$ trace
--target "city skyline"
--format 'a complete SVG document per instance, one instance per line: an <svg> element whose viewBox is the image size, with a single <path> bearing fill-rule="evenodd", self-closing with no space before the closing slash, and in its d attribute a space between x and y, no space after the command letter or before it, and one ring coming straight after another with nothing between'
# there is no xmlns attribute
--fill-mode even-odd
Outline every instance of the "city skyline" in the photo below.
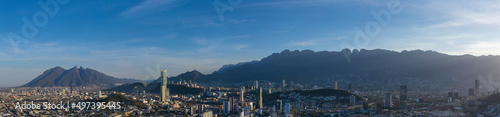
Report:
<svg viewBox="0 0 500 117"><path fill-rule="evenodd" d="M173 76L196 69L204 73L211 73L226 64L258 60L273 53L285 50L300 50L309 49L317 51L339 51L347 46L351 49L360 48L372 49L379 48L399 51L419 49L436 51L454 55L468 54L477 55L499 55L497 46L500 42L496 41L500 16L496 11L500 10L490 1L473 2L467 1L458 1L451 3L444 1L414 1L400 0L401 13L390 13L391 19L386 26L381 26L380 32L370 37L369 42L361 46L355 45L356 27L364 31L367 24L372 21L378 22L371 12L379 13L388 9L387 4L394 1L250 1L244 0L240 3L232 5L233 11L218 12L213 5L214 1L204 1L152 0L117 2L108 1L70 1L66 3L58 3L58 11L48 15L46 25L36 24L37 32L25 43L21 43L15 49L8 38L9 32L23 36L22 31L24 17L33 23L32 17L44 9L35 1L5 1L1 6L0 14L5 17L1 21L3 25L0 29L0 77L7 81L0 84L1 87L19 86L31 80L48 68L58 66L69 68L76 65L97 69L112 76L122 78L134 78L144 80L156 79L160 74L150 75L150 71L158 72L163 69L169 69L169 76Z"/></svg>

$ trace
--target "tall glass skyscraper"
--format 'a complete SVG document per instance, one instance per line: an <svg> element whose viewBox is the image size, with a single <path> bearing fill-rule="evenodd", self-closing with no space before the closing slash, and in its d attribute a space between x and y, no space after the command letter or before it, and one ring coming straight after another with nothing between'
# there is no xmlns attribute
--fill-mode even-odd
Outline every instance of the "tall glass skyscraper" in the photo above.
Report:
<svg viewBox="0 0 500 117"><path fill-rule="evenodd" d="M167 70L163 70L161 73L162 82L161 83L161 100L162 102L166 102L167 100L168 95L169 97L169 89L167 88L167 84L168 80L167 79Z"/></svg>

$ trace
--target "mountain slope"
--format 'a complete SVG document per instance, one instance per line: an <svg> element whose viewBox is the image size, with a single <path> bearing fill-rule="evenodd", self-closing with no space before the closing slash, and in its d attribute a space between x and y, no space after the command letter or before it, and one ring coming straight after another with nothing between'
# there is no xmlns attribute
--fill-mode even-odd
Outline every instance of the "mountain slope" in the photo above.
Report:
<svg viewBox="0 0 500 117"><path fill-rule="evenodd" d="M280 53L275 53L262 59L256 63L249 64L245 64L227 69L223 72L216 72L207 76L222 81L239 83L254 80L266 80L279 82L283 80L308 83L309 82L322 82L329 79L345 80L349 82L382 82L385 80L401 80L408 77L411 81L418 81L418 80L448 84L456 83L451 81L463 82L458 84L468 84L472 83L474 79L480 76L500 76L500 56L478 56L464 55L458 56L448 55L432 51L428 51L416 50L399 52L381 49L369 50L362 49L360 50L353 50L345 49L339 52L320 51L316 52L311 50L293 51L286 50ZM497 81L500 79L492 79Z"/></svg>
<svg viewBox="0 0 500 117"><path fill-rule="evenodd" d="M115 83L125 83L136 82L139 80L124 79L120 79L109 76L92 69L86 68L85 70L83 67L77 68L76 66L68 70L66 70L58 66L46 71L33 80L20 87L44 87L63 86L67 87L72 85L77 86L90 86L94 85L99 86L106 86L115 85Z"/></svg>
<svg viewBox="0 0 500 117"><path fill-rule="evenodd" d="M179 82L177 81L182 80L188 82L191 80L191 81L196 83L197 82L211 82L209 81L213 79L209 77L208 76L203 74L196 70L192 70L194 71L190 71L186 72L174 77L170 77L169 76L168 81L172 81ZM161 82L161 77L152 82L153 83Z"/></svg>

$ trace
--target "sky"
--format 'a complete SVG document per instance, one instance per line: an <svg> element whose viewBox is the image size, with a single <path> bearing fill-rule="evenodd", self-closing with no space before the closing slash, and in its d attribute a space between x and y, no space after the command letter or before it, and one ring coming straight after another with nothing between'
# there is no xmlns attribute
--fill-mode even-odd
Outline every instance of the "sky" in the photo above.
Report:
<svg viewBox="0 0 500 117"><path fill-rule="evenodd" d="M0 4L0 72L0 87L10 87L22 85L35 78L46 70L58 66L69 69L75 66L95 69L108 75L120 78L132 78L142 80L150 80L159 77L161 70L168 69L168 76L175 76L187 71L196 70L206 74L212 73L224 65L261 59L273 53L289 50L339 51L344 48L357 49L385 49L398 51L407 50L431 50L453 55L469 54L478 56L483 55L500 55L500 39L500 9L498 0L474 1L462 0L452 1L409 0L207 0L39 0L21 1L17 0L2 0Z"/></svg>

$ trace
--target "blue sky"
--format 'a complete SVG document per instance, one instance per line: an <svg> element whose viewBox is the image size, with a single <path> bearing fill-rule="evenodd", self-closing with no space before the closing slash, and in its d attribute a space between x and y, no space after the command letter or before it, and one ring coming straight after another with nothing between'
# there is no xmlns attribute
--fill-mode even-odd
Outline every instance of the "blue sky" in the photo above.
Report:
<svg viewBox="0 0 500 117"><path fill-rule="evenodd" d="M4 0L0 3L0 77L4 82L0 82L0 87L18 86L28 82L50 68L58 66L68 69L76 65L95 69L109 75L121 78L152 79L158 77L160 70L168 69L170 77L195 69L205 73L211 73L223 65L260 59L276 52L280 52L286 49L293 50L311 49L317 51L338 51L345 47L373 49L378 48L400 51L417 49L430 50L456 55L466 54L479 55L500 55L500 40L498 40L500 29L500 1L436 1L404 0L382 1L354 0L282 0L278 1L264 0L243 0L239 3L230 3L226 0L200 0L196 1L176 0L129 0L125 1L113 0L70 0L66 3L52 0L39 0L43 3L49 2L58 3L59 11L49 14L35 1ZM29 32L31 38L25 37L27 41L14 48L7 34L12 33L23 36L24 18L33 24L35 15L37 33ZM370 12L380 13L392 9L391 4L400 10L396 13L390 12L390 20L383 26ZM366 33L365 27L378 22L379 28L369 28L372 32L367 41L356 42L357 28ZM213 4L218 1L217 5L231 7L232 11L227 10L219 15Z"/></svg>

